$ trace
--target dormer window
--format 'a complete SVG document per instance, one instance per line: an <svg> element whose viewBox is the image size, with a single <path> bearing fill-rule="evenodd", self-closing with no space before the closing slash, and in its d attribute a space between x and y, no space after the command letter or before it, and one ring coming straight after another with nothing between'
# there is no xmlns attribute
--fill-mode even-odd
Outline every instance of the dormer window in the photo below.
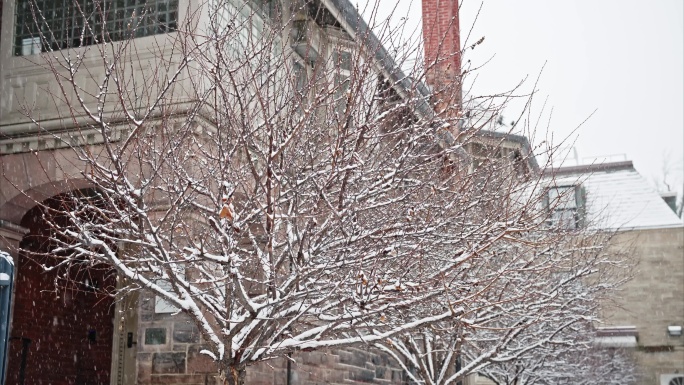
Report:
<svg viewBox="0 0 684 385"><path fill-rule="evenodd" d="M585 208L584 205L584 191L580 185L567 185L561 186L551 187L547 189L545 199L545 205L549 211L549 222L551 226L563 229L576 229L583 226Z"/></svg>
<svg viewBox="0 0 684 385"><path fill-rule="evenodd" d="M15 23L14 56L24 56L44 52L85 46L104 42L119 41L127 39L165 33L176 29L178 16L178 0L114 0L110 1L92 0L16 0Z"/></svg>

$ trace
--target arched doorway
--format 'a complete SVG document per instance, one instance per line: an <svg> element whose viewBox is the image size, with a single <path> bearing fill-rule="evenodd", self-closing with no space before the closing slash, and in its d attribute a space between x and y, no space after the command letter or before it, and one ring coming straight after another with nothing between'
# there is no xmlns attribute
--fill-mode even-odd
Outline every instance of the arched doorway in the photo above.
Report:
<svg viewBox="0 0 684 385"><path fill-rule="evenodd" d="M68 224L66 217L59 217L59 212L67 208L74 198L88 198L96 195L94 190L84 189L50 198L27 212L20 225L30 230L20 243L22 251L18 257L12 326L8 356L7 384L18 385L45 384L69 384L90 385L109 384L112 355L114 304L111 294L115 292L116 280L114 269L104 264L93 265L85 261L66 260L65 255L56 250L59 243L49 223L55 221L61 225Z"/></svg>

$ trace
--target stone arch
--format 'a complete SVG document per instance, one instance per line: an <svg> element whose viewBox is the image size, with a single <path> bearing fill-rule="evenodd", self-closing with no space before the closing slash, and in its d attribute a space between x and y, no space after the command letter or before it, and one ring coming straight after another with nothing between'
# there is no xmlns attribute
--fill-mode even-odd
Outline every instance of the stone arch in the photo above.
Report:
<svg viewBox="0 0 684 385"><path fill-rule="evenodd" d="M0 219L18 225L29 211L41 203L48 200L52 197L73 191L81 190L94 187L90 182L82 178L71 179L44 183L43 184L20 191L15 191L15 195L0 205Z"/></svg>
<svg viewBox="0 0 684 385"><path fill-rule="evenodd" d="M70 148L8 154L0 156L0 219L18 225L25 213L37 204L54 196L70 191L91 187L89 183L83 178L83 173L88 171L88 167L79 157L77 152ZM97 153L103 150L103 146L94 146L90 152Z"/></svg>
<svg viewBox="0 0 684 385"><path fill-rule="evenodd" d="M59 255L55 253L50 229L43 216L52 213L47 207L56 208L69 202L63 198L75 191L68 190L36 203L28 209L19 221L20 225L29 231L22 239L16 263L17 268L13 316L8 356L7 384L54 383L109 384L114 331L114 299L106 293L115 290L116 283L115 272L111 267L104 264L80 268L78 264L65 267L57 267ZM27 195L35 198L49 191L58 191L78 184L70 182L66 184L53 184ZM79 194L93 197L94 188L76 189ZM42 266L49 266L54 268L47 272Z"/></svg>

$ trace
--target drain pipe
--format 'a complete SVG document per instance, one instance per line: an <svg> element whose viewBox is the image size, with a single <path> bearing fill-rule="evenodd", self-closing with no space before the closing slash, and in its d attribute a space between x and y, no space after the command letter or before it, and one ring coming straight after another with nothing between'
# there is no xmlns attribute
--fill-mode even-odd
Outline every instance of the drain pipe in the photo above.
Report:
<svg viewBox="0 0 684 385"><path fill-rule="evenodd" d="M292 353L288 353L287 356L287 374L286 383L287 385L291 385L291 375L292 371L291 370Z"/></svg>
<svg viewBox="0 0 684 385"><path fill-rule="evenodd" d="M31 339L24 337L11 337L10 340L22 340L22 348L20 365L19 376L19 385L25 385L25 380L28 350L29 350L29 346L32 341Z"/></svg>

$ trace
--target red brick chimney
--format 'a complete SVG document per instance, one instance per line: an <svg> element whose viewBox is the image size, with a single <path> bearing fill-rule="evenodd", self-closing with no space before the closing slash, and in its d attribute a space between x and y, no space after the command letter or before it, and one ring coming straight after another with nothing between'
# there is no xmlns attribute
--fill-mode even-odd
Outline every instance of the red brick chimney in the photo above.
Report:
<svg viewBox="0 0 684 385"><path fill-rule="evenodd" d="M426 81L433 91L437 100L435 100L437 111L443 111L449 110L457 114L461 101L461 64L459 18L459 5L458 0L422 0L423 34L425 54Z"/></svg>

